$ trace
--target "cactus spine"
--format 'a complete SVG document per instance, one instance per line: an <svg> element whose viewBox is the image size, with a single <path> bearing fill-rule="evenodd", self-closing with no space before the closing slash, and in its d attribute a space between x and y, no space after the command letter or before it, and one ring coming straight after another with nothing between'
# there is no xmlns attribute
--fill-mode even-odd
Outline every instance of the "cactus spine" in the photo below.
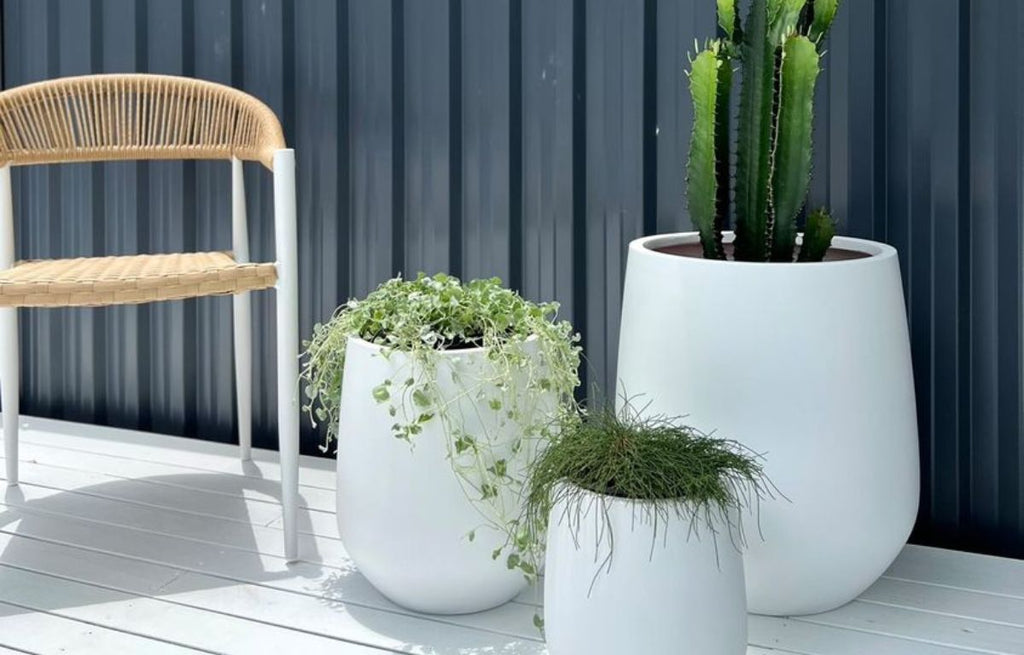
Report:
<svg viewBox="0 0 1024 655"><path fill-rule="evenodd" d="M793 262L796 249L796 223L805 203L811 170L811 143L814 89L820 66L820 49L837 10L839 0L751 0L745 22L741 23L734 0L716 0L722 38L711 41L691 59L689 80L694 109L694 123L687 169L688 205L692 219L700 234L705 258L725 259L721 232L728 227L731 209L736 216L734 255L736 260ZM808 215L798 261L820 261L828 248L835 230L831 216L823 209ZM734 208L730 207L731 173L730 124L733 61L738 59L742 70L736 147Z"/></svg>

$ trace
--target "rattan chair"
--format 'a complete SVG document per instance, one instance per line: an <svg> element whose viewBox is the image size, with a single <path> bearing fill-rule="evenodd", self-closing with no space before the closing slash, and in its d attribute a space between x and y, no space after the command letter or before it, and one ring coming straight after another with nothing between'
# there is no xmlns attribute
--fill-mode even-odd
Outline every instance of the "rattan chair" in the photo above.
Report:
<svg viewBox="0 0 1024 655"><path fill-rule="evenodd" d="M248 291L276 287L278 424L286 559L297 560L297 508L299 415L298 391L297 240L293 150L286 148L281 126L273 112L260 101L236 89L209 82L177 77L134 74L62 78L0 91L0 394L8 485L18 482L19 357L17 307L105 306L234 293L234 339L240 450L243 461L251 457L251 314ZM16 262L10 166L89 161L146 159L230 159L232 170L233 252L165 254ZM258 161L273 172L276 262L251 263L249 257L242 161Z"/></svg>

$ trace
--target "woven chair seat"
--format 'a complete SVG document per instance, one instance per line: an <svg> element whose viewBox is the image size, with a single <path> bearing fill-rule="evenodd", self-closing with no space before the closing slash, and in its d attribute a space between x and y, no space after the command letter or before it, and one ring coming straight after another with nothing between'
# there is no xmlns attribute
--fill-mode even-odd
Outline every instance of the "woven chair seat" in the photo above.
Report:
<svg viewBox="0 0 1024 655"><path fill-rule="evenodd" d="M215 295L232 294L275 286L277 276L275 263L237 263L229 252L205 252L178 254L158 254L27 261L19 262L12 268L0 272L0 307L59 307L134 304Z"/></svg>

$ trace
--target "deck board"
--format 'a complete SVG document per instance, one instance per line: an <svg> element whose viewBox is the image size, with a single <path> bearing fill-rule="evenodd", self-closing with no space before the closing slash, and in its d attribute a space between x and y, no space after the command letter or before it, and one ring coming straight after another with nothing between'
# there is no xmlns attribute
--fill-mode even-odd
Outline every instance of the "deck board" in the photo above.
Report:
<svg viewBox="0 0 1024 655"><path fill-rule="evenodd" d="M30 418L23 429L22 484L0 497L0 653L213 652L275 653L280 650L368 655L382 653L543 655L547 652L531 622L542 594L535 587L498 610L455 618L420 615L395 606L377 592L351 565L335 527L333 461L302 457L301 562L288 566L283 559L277 483L280 472L274 452L255 451L255 462L242 466L232 445ZM1024 562L909 546L885 575L856 602L829 613L795 619L751 616L749 655L961 655L969 653L1024 655Z"/></svg>

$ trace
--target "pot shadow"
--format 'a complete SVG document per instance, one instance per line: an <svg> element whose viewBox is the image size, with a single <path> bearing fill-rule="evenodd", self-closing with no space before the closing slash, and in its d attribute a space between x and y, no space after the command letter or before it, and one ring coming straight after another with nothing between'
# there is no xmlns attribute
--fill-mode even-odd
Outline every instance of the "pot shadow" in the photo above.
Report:
<svg viewBox="0 0 1024 655"><path fill-rule="evenodd" d="M19 486L5 488L0 513L0 597L25 605L25 609L11 605L0 606L0 616L71 608L125 599L125 592L157 597L173 582L173 594L292 578L319 578L322 573L316 543L301 534L311 532L308 509L299 510L300 547L304 561L289 566L283 558L283 532L260 527L268 522L250 516L251 505L264 515L280 514L280 484L260 477L257 466L242 466L243 473L194 473L119 479L65 491L32 482L30 473ZM25 461L25 474L32 463Z"/></svg>
<svg viewBox="0 0 1024 655"><path fill-rule="evenodd" d="M393 650L424 655L547 655L546 646L533 624L535 606L513 602L480 613L460 615L433 615L414 612L396 605L376 590L353 565L344 570L333 572L325 577L313 591L322 597L322 602L333 608L345 611L362 626L396 643L388 646ZM374 599L372 603L354 604L347 599L355 596Z"/></svg>

